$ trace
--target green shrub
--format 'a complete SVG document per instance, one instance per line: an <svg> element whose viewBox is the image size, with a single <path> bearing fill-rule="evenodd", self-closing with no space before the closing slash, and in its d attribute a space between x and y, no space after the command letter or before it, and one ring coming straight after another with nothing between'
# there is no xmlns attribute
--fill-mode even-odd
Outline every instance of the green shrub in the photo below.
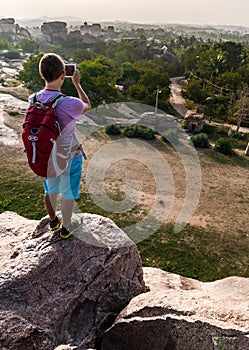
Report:
<svg viewBox="0 0 249 350"><path fill-rule="evenodd" d="M209 124L205 124L203 130L203 132L207 134L207 135L211 135L215 133L216 129L216 126L214 125Z"/></svg>
<svg viewBox="0 0 249 350"><path fill-rule="evenodd" d="M247 120L242 120L241 125L239 126L243 127L247 127L248 129L249 125L249 121Z"/></svg>
<svg viewBox="0 0 249 350"><path fill-rule="evenodd" d="M179 137L177 131L173 129L170 129L162 133L162 137L163 141L168 142L174 144L179 144Z"/></svg>
<svg viewBox="0 0 249 350"><path fill-rule="evenodd" d="M191 140L194 146L197 147L203 148L207 148L209 147L209 143L208 136L204 133L199 133L201 134L197 134L191 137Z"/></svg>
<svg viewBox="0 0 249 350"><path fill-rule="evenodd" d="M105 128L105 132L109 135L119 135L121 132L120 127L118 125L114 124L109 124L111 125L107 125Z"/></svg>
<svg viewBox="0 0 249 350"><path fill-rule="evenodd" d="M240 140L246 140L246 134L244 134L240 132L234 131L233 130L231 134L232 138L234 138Z"/></svg>
<svg viewBox="0 0 249 350"><path fill-rule="evenodd" d="M155 132L153 129L149 128L145 128L135 124L136 125L126 126L124 130L124 134L125 136L130 138L135 137L140 137L144 139L150 140L154 138L155 136Z"/></svg>
<svg viewBox="0 0 249 350"><path fill-rule="evenodd" d="M137 125L132 125L130 126L126 126L124 130L124 134L125 136L130 138L135 137L139 137L141 134L141 128Z"/></svg>
<svg viewBox="0 0 249 350"><path fill-rule="evenodd" d="M149 128L142 128L140 131L140 137L144 138L145 139L150 140L154 138L155 137L155 133L153 129Z"/></svg>
<svg viewBox="0 0 249 350"><path fill-rule="evenodd" d="M216 126L216 132L221 135L226 136L228 135L229 127L222 125L218 125L220 126Z"/></svg>
<svg viewBox="0 0 249 350"><path fill-rule="evenodd" d="M20 58L20 52L14 49L10 50L5 53L4 54L5 57L11 59L16 59Z"/></svg>
<svg viewBox="0 0 249 350"><path fill-rule="evenodd" d="M229 155L233 153L232 145L230 139L221 137L216 140L215 146L215 150L226 155Z"/></svg>

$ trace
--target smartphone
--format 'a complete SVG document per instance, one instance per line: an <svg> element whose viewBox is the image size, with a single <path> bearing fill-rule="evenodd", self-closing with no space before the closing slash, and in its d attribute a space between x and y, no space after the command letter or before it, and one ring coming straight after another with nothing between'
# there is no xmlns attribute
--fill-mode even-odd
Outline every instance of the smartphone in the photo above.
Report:
<svg viewBox="0 0 249 350"><path fill-rule="evenodd" d="M76 69L76 63L66 63L65 66L65 73L66 71L65 77L72 77L74 73L74 72Z"/></svg>

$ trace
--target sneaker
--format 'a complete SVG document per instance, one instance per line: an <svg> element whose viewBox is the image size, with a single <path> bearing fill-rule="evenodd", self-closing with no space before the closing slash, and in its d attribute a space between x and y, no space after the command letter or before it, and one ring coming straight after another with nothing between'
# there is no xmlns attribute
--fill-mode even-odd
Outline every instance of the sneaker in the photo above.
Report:
<svg viewBox="0 0 249 350"><path fill-rule="evenodd" d="M81 221L75 220L72 221L68 228L66 228L62 225L61 229L60 230L59 234L61 238L66 239L70 237L75 232L83 225L83 222L81 218Z"/></svg>
<svg viewBox="0 0 249 350"><path fill-rule="evenodd" d="M60 227L61 221L62 220L58 219L57 215L56 218L53 220L51 222L51 219L49 223L50 227L50 231L54 231L58 229Z"/></svg>

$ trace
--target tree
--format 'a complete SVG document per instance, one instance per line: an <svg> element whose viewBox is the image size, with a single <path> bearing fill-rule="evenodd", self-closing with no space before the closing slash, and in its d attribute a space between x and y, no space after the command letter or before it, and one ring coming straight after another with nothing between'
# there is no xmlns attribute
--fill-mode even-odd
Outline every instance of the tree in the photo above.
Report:
<svg viewBox="0 0 249 350"><path fill-rule="evenodd" d="M0 40L0 48L1 50L5 50L10 49L10 45L8 40L5 38L1 39Z"/></svg>
<svg viewBox="0 0 249 350"><path fill-rule="evenodd" d="M76 50L73 53L72 57L74 62L78 63L78 64L82 62L83 61L88 60L93 60L97 55L92 51L81 49L80 48Z"/></svg>
<svg viewBox="0 0 249 350"><path fill-rule="evenodd" d="M243 58L243 48L242 44L233 42L234 41L223 41L225 42L218 43L214 45L214 50L220 50L223 54L226 64L226 70L230 71L234 71L235 70L241 65Z"/></svg>
<svg viewBox="0 0 249 350"><path fill-rule="evenodd" d="M22 39L21 39L18 45L23 51L25 53L38 53L38 46L36 42L35 41L24 38Z"/></svg>
<svg viewBox="0 0 249 350"><path fill-rule="evenodd" d="M168 73L164 71L165 65L162 61L154 60L139 60L133 64L133 71L136 72L136 76L137 80L134 85L130 85L127 90L127 95L133 98L138 102L139 102L154 106L155 104L156 95L157 87L159 86L161 91L160 96L159 104L159 108L165 109L167 106L167 101L170 95L170 91L169 87L170 83Z"/></svg>
<svg viewBox="0 0 249 350"><path fill-rule="evenodd" d="M138 81L140 77L140 73L139 70L136 69L132 63L128 62L124 62L121 66L121 77L118 78L116 82L117 82L118 85L123 85L125 90L129 87L136 84Z"/></svg>
<svg viewBox="0 0 249 350"><path fill-rule="evenodd" d="M234 109L234 115L236 116L237 120L237 132L238 132L241 125L241 122L244 120L249 119L249 89L247 85L243 87L243 89L238 92L238 96L239 96L238 100L235 102Z"/></svg>
<svg viewBox="0 0 249 350"><path fill-rule="evenodd" d="M224 88L224 92L229 91L235 91L239 89L240 88L243 81L243 77L237 72L232 72L226 71L218 76L216 80L216 84L221 87Z"/></svg>
<svg viewBox="0 0 249 350"><path fill-rule="evenodd" d="M87 61L81 62L78 66L81 76L82 84L87 92L90 99L93 107L97 107L100 103L110 103L120 101L121 97L118 90L113 86L112 81L112 70L110 66L110 61L102 57L98 57L93 61Z"/></svg>
<svg viewBox="0 0 249 350"><path fill-rule="evenodd" d="M203 104L208 96L208 94L204 91L203 86L203 82L199 79L192 78L185 87L185 88L182 94L183 94L184 97L193 101L198 104Z"/></svg>
<svg viewBox="0 0 249 350"><path fill-rule="evenodd" d="M25 83L28 88L34 91L39 89L43 87L44 84L42 78L40 77L39 70L39 62L43 55L44 54L40 54L36 55L30 55L26 62L23 63L23 68L24 69L19 72L19 79Z"/></svg>

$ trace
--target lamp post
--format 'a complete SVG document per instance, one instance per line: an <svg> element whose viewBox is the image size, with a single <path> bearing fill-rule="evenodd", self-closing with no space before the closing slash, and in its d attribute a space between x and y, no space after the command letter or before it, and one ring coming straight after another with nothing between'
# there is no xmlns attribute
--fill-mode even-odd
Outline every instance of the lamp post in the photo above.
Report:
<svg viewBox="0 0 249 350"><path fill-rule="evenodd" d="M162 92L159 90L159 86L157 86L156 98L155 109L155 117L157 115L158 103L159 94Z"/></svg>

